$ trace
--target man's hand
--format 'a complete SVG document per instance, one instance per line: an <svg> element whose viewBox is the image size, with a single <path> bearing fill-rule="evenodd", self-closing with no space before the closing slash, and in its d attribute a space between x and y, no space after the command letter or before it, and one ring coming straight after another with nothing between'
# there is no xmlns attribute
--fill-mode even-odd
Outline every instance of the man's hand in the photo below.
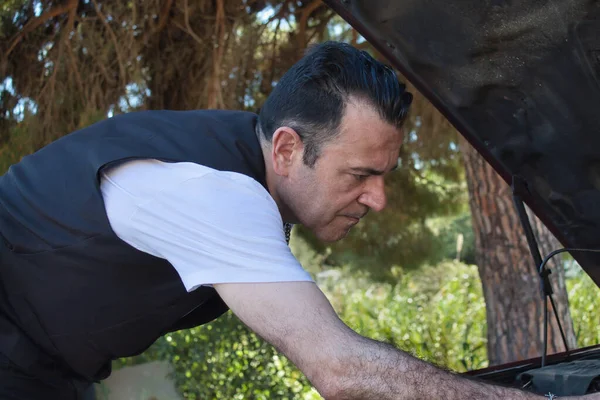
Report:
<svg viewBox="0 0 600 400"><path fill-rule="evenodd" d="M320 289L313 282L288 282L284 283L270 283L214 284L215 289L231 309L247 326L281 351L300 368L323 397L328 400L374 399L378 400L395 399L425 400L438 399L450 400L489 399L544 399L539 396L513 389L498 387L463 378L430 365L390 346L358 335L341 321ZM600 400L600 395L580 397L586 400Z"/></svg>

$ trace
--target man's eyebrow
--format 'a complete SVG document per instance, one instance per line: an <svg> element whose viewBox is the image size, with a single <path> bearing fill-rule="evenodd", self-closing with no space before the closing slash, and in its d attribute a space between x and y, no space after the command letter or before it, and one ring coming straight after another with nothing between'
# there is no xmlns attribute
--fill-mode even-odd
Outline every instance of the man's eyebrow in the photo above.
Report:
<svg viewBox="0 0 600 400"><path fill-rule="evenodd" d="M385 170L381 170L375 169L368 167L354 167L350 169L356 172L360 172L365 174L374 175L383 175L387 172ZM393 171L397 169L398 165L396 164L389 172Z"/></svg>

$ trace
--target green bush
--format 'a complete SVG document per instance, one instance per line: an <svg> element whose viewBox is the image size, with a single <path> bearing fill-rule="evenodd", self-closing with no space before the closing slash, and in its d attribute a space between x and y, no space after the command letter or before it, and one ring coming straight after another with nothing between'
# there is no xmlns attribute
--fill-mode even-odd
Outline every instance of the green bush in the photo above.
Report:
<svg viewBox="0 0 600 400"><path fill-rule="evenodd" d="M396 285L377 283L371 283L367 280L346 277L341 274L324 279L319 284L328 295L343 320L351 327L365 336L392 344L421 358L442 366L458 371L464 371L483 367L487 365L486 351L485 306L476 267L456 262L444 262L435 267L425 267L421 270L402 276Z"/></svg>
<svg viewBox="0 0 600 400"><path fill-rule="evenodd" d="M578 347L583 347L600 344L600 294L597 286L588 275L579 270L578 274L567 280L567 288L571 315L577 340Z"/></svg>
<svg viewBox="0 0 600 400"><path fill-rule="evenodd" d="M28 132L28 123L23 123L16 126L9 130L8 137L4 141L0 143L0 176L7 172L10 166L20 161L23 156L29 154L34 151Z"/></svg>
<svg viewBox="0 0 600 400"><path fill-rule="evenodd" d="M198 327L169 334L157 341L153 346L140 356L130 359L121 360L121 365L135 364L155 360L170 360L174 368L174 377L177 388L187 399L264 399L279 398L283 399L310 398L301 396L314 392L306 378L284 357L271 346L246 328L232 313L228 313L209 324Z"/></svg>

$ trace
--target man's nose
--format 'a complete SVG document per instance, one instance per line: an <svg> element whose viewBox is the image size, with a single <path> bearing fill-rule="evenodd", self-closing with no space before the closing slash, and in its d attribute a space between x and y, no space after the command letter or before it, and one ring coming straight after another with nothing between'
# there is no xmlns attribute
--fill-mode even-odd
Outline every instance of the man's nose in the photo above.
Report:
<svg viewBox="0 0 600 400"><path fill-rule="evenodd" d="M358 202L370 208L377 212L382 211L386 206L387 202L387 198L385 192L385 187L384 178L381 176L372 176L368 183L364 191L358 199Z"/></svg>

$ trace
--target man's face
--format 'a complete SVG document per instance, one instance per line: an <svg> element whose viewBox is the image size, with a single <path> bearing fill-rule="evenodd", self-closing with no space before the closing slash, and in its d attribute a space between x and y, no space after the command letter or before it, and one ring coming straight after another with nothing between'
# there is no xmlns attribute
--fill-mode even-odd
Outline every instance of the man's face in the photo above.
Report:
<svg viewBox="0 0 600 400"><path fill-rule="evenodd" d="M361 102L356 101L347 103L346 112L341 121L339 135L322 146L320 154L313 168L306 166L298 156L294 158L287 185L286 203L298 221L311 230L321 240L331 242L341 239L347 235L349 231L371 209L379 212L386 206L386 196L384 190L384 176L396 167L403 134L398 128L385 122L371 106Z"/></svg>

